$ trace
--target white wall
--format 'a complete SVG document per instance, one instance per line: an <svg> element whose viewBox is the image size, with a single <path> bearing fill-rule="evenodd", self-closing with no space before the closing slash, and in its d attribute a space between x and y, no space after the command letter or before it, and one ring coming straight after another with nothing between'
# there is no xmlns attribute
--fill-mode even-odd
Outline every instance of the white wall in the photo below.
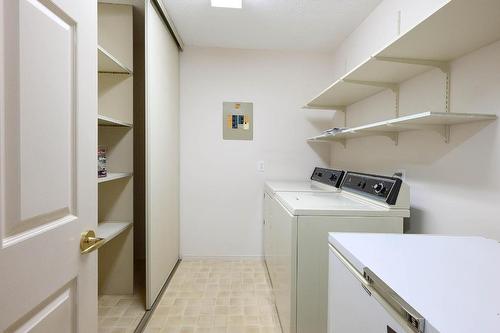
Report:
<svg viewBox="0 0 500 333"><path fill-rule="evenodd" d="M500 240L500 180L498 176L500 168L500 148L499 121L491 123L470 124L451 127L451 143L445 144L438 134L427 132L404 133L400 135L399 146L395 146L388 138L378 137L349 140L346 149L333 144L331 166L360 171L391 174L398 169L405 169L411 189L412 209L408 232L480 235ZM338 49L334 57L335 75L341 75L397 36L397 12L401 9L403 31L426 17L447 1L406 1L385 0L373 13ZM451 68L451 112L500 113L500 41L465 56L453 62ZM405 82L401 87L401 115L427 111L444 111L444 76L437 69ZM351 126L394 117L392 92L385 91L348 108L348 125Z"/></svg>
<svg viewBox="0 0 500 333"><path fill-rule="evenodd" d="M328 127L332 117L329 112L300 110L301 106L332 79L331 66L331 54L204 48L187 48L181 55L181 256L262 256L262 214L263 184L265 179L307 179L315 165L328 165L330 157L329 147L322 145L309 146L304 139ZM254 141L222 141L222 101L254 102ZM257 172L257 161L265 161L265 173Z"/></svg>

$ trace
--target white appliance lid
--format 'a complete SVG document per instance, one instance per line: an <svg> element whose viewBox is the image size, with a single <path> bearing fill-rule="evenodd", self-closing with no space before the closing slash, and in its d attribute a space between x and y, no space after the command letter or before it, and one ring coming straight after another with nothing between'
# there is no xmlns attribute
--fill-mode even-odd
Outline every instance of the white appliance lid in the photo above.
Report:
<svg viewBox="0 0 500 333"><path fill-rule="evenodd" d="M273 194L277 192L336 192L340 189L334 187L325 185L321 186L322 185L313 181L268 181L265 183L266 193Z"/></svg>
<svg viewBox="0 0 500 333"><path fill-rule="evenodd" d="M329 241L361 274L366 266L372 271L402 298L425 318L426 332L442 332L465 333L476 332L487 333L500 331L500 285L497 280L500 275L500 244L496 241L478 237L439 236L429 235L368 234L340 233L330 233Z"/></svg>
<svg viewBox="0 0 500 333"><path fill-rule="evenodd" d="M409 210L399 209L392 209L379 205L370 203L366 201L353 198L352 196L342 194L341 192L334 193L320 192L278 192L275 197L290 211L292 215L305 216L396 216L400 216L404 217L409 216Z"/></svg>

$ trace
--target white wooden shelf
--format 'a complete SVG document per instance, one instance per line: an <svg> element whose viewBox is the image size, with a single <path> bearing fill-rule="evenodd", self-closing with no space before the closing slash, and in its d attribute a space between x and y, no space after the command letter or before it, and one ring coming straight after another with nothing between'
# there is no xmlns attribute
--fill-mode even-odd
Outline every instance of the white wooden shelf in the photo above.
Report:
<svg viewBox="0 0 500 333"><path fill-rule="evenodd" d="M98 125L100 126L104 126L123 127L132 127L134 126L130 123L119 120L109 117L102 115L98 115Z"/></svg>
<svg viewBox="0 0 500 333"><path fill-rule="evenodd" d="M102 183L116 180L124 178L131 177L133 174L129 172L121 173L109 173L109 171L106 177L96 178L98 179L98 183Z"/></svg>
<svg viewBox="0 0 500 333"><path fill-rule="evenodd" d="M451 61L500 39L500 0L451 0L417 26L400 36L394 41L328 87L316 97L307 103L306 108L342 110L347 106L366 98L388 88L398 89L398 84L433 68L440 68L444 73L449 73L448 65Z"/></svg>
<svg viewBox="0 0 500 333"><path fill-rule="evenodd" d="M98 223L97 230L97 237L104 238L106 243L108 242L132 226L132 222L107 221L102 222Z"/></svg>
<svg viewBox="0 0 500 333"><path fill-rule="evenodd" d="M428 130L437 132L446 138L446 130L447 126L482 121L491 121L496 119L497 115L487 114L463 113L429 112L425 112L401 117L346 129L340 132L333 134L324 134L310 138L308 141L313 142L343 142L347 139L370 136L386 136L397 142L397 134L401 132L419 130Z"/></svg>
<svg viewBox="0 0 500 333"><path fill-rule="evenodd" d="M124 65L115 57L110 53L100 46L96 49L98 50L98 73L109 73L126 74L130 75L134 73Z"/></svg>

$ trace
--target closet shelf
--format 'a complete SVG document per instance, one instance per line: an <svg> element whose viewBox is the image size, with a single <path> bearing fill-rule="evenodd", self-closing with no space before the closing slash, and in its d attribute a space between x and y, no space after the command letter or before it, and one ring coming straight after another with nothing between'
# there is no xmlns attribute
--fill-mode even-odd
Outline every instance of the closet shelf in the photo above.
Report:
<svg viewBox="0 0 500 333"><path fill-rule="evenodd" d="M124 65L115 57L110 53L100 46L96 49L98 50L98 73L107 73L126 74L131 75L134 73Z"/></svg>
<svg viewBox="0 0 500 333"><path fill-rule="evenodd" d="M106 177L98 178L98 183L102 183L116 180L124 178L131 177L133 174L129 172L115 173L109 173L109 171Z"/></svg>
<svg viewBox="0 0 500 333"><path fill-rule="evenodd" d="M128 127L132 128L134 126L130 123L126 122L109 117L102 115L98 115L98 125L101 126L123 127Z"/></svg>
<svg viewBox="0 0 500 333"><path fill-rule="evenodd" d="M324 134L307 139L310 142L342 142L347 139L371 136L386 136L396 141L398 133L407 131L422 130L428 130L437 132L446 138L446 126L482 121L493 121L498 117L492 114L458 113L436 112L425 112L401 117L346 129L340 132L333 134Z"/></svg>
<svg viewBox="0 0 500 333"><path fill-rule="evenodd" d="M97 236L105 239L105 244L132 226L132 222L107 221L102 222L98 223L97 230Z"/></svg>
<svg viewBox="0 0 500 333"><path fill-rule="evenodd" d="M449 62L466 54L500 39L500 0L483 0L479 1L461 0L452 0L446 4L422 22L407 32L401 35L394 41L359 65L327 88L316 97L307 103L305 108L342 110L347 106L389 88L397 89L400 83L433 68L438 68L447 73L449 72Z"/></svg>

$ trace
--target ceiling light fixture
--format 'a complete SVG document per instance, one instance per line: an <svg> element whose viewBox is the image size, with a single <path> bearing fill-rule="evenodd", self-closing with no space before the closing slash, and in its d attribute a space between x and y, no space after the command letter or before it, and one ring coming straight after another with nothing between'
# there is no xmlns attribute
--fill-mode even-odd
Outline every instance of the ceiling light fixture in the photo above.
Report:
<svg viewBox="0 0 500 333"><path fill-rule="evenodd" d="M231 8L241 9L242 7L242 0L211 0L211 5L212 7Z"/></svg>

